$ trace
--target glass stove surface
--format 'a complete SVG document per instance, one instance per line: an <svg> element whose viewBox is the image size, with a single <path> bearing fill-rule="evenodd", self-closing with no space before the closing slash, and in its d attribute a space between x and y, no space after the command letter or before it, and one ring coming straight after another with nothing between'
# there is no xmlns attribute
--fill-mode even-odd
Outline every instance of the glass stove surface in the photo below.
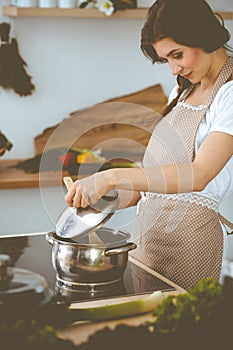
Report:
<svg viewBox="0 0 233 350"><path fill-rule="evenodd" d="M128 263L122 281L110 285L104 289L96 287L94 292L89 290L76 291L63 286L61 287L56 279L56 273L52 266L51 251L52 247L46 240L45 234L38 234L40 235L35 235L7 237L1 236L0 239L0 254L7 254L11 256L12 266L30 270L39 274L45 278L49 287L53 292L54 296L61 296L68 297L72 302L79 301L83 301L93 299L106 298L118 296L125 296L150 293L157 290L168 291L176 290L175 288L130 261Z"/></svg>

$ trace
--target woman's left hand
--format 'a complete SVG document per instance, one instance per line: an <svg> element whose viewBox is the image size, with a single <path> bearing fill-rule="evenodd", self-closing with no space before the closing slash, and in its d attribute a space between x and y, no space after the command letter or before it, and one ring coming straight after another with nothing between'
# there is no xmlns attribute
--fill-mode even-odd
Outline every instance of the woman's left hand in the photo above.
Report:
<svg viewBox="0 0 233 350"><path fill-rule="evenodd" d="M78 208L79 206L84 208L91 204L95 204L99 198L106 194L110 190L114 188L111 185L108 177L109 171L103 171L84 178L79 180L75 181L72 186L67 193L65 197L66 202L69 206Z"/></svg>

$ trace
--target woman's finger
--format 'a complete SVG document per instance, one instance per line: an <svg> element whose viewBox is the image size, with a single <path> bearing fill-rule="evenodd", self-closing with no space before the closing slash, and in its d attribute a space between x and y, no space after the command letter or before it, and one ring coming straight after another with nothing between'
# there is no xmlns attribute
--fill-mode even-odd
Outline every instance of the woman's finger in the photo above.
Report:
<svg viewBox="0 0 233 350"><path fill-rule="evenodd" d="M79 205L83 208L86 208L90 203L89 199L87 198L86 200L84 196L82 196L81 201L81 205Z"/></svg>
<svg viewBox="0 0 233 350"><path fill-rule="evenodd" d="M65 199L67 203L69 206L73 206L73 202L74 198L76 195L76 188L73 186L72 186L67 193L65 197Z"/></svg>
<svg viewBox="0 0 233 350"><path fill-rule="evenodd" d="M75 195L72 199L72 207L78 208L81 207L81 196L79 195Z"/></svg>

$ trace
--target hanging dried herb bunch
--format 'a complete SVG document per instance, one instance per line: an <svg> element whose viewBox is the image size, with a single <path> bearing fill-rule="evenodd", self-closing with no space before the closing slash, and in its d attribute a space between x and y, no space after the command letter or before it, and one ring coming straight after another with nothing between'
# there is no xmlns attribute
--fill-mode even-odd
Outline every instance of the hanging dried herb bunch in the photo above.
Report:
<svg viewBox="0 0 233 350"><path fill-rule="evenodd" d="M0 156L3 156L6 151L10 151L13 146L12 142L0 131Z"/></svg>
<svg viewBox="0 0 233 350"><path fill-rule="evenodd" d="M0 23L0 85L5 89L13 89L18 95L23 96L31 95L35 87L31 81L31 76L28 75L25 68L27 64L20 55L16 38L10 38L9 34L10 32L10 24L6 23Z"/></svg>

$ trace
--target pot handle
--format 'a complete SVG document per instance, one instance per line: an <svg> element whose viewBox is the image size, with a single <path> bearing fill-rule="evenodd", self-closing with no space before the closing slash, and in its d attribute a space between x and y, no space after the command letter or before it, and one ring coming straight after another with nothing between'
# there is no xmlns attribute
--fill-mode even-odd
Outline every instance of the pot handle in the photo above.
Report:
<svg viewBox="0 0 233 350"><path fill-rule="evenodd" d="M47 240L49 244L53 245L53 237L52 239L53 235L53 232L48 232L46 235L46 240Z"/></svg>
<svg viewBox="0 0 233 350"><path fill-rule="evenodd" d="M136 249L137 245L134 243L130 242L126 244L126 245L114 248L110 248L105 250L104 253L105 256L109 256L123 253L128 252L130 250Z"/></svg>

